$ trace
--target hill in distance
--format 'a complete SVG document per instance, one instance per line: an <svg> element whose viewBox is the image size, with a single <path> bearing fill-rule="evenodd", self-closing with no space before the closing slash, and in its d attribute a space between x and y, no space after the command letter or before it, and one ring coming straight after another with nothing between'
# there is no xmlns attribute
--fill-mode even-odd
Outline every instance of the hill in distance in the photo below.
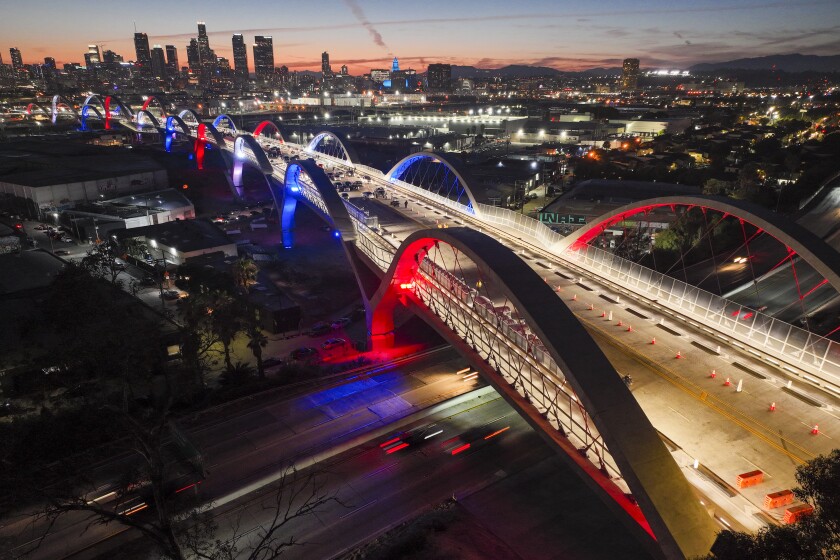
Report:
<svg viewBox="0 0 840 560"><path fill-rule="evenodd" d="M827 56L813 55L803 55L798 54L774 55L750 58L745 58L722 62L697 64L688 69L697 72L708 72L718 70L732 70L736 69L747 70L778 70L792 73L813 71L814 72L840 72L840 55Z"/></svg>

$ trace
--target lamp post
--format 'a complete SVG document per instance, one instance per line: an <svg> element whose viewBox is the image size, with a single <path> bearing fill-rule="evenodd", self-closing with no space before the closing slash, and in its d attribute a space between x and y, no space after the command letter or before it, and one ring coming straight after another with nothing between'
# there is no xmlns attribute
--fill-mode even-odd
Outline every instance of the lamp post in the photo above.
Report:
<svg viewBox="0 0 840 560"><path fill-rule="evenodd" d="M158 266L158 260L154 258L154 267L157 274L159 286L159 298L161 302L161 307L165 312L165 303L163 295L163 273ZM159 248L157 243L155 239L149 239L149 245L154 248L159 250L161 253L161 259L163 267L165 271L166 261L165 256L163 250Z"/></svg>

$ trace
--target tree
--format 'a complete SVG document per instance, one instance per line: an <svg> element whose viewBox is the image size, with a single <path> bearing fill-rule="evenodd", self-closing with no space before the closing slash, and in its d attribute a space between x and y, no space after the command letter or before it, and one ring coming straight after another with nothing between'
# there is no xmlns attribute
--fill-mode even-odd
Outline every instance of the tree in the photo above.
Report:
<svg viewBox="0 0 840 560"><path fill-rule="evenodd" d="M112 284L122 288L122 281L118 279L119 274L124 270L124 267L117 263L111 246L106 242L99 242L94 245L80 261L80 266L92 276L96 278L102 278L107 280Z"/></svg>
<svg viewBox="0 0 840 560"><path fill-rule="evenodd" d="M240 258L232 265L232 272L236 288L240 290L242 294L247 294L252 286L256 283L256 279L258 271L258 267L253 260L245 258Z"/></svg>
<svg viewBox="0 0 840 560"><path fill-rule="evenodd" d="M262 356L262 351L267 345L268 339L259 327L254 311L253 310L247 315L246 328L245 332L248 339L247 347L252 351L257 363L257 369L258 375L261 379L265 378L265 373Z"/></svg>
<svg viewBox="0 0 840 560"><path fill-rule="evenodd" d="M835 449L828 455L819 456L798 467L795 475L798 486L793 491L797 498L813 506L814 512L791 525L773 526L762 529L756 534L726 531L720 534L708 558L718 560L731 560L748 558L754 560L823 560L840 558L840 450Z"/></svg>
<svg viewBox="0 0 840 560"><path fill-rule="evenodd" d="M243 329L243 307L241 301L224 292L213 292L211 296L210 323L212 330L223 347L224 362L227 370L230 371L234 368L231 359L230 346L238 333Z"/></svg>
<svg viewBox="0 0 840 560"><path fill-rule="evenodd" d="M213 307L212 299L208 294L194 293L188 298L181 300L181 314L183 327L181 331L182 353L185 365L193 373L196 383L203 385L204 379L203 375L205 370L211 349L219 340L213 325L211 318Z"/></svg>

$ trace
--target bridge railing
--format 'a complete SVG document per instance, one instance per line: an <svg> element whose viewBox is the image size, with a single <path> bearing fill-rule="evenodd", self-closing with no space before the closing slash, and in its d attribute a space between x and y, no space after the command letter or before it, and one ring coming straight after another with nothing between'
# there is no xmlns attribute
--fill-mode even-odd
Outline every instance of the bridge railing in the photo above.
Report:
<svg viewBox="0 0 840 560"><path fill-rule="evenodd" d="M516 233L517 235L545 250L552 251L564 236L552 230L548 226L533 218L509 209L479 203L479 212L481 219L503 229Z"/></svg>
<svg viewBox="0 0 840 560"><path fill-rule="evenodd" d="M360 221L353 219L353 224L357 234L356 241L356 246L378 267L383 271L387 271L391 264L397 251L397 247L388 242L387 240Z"/></svg>
<svg viewBox="0 0 840 560"><path fill-rule="evenodd" d="M565 436L576 449L583 450L588 460L608 474L623 491L630 492L620 472L601 438L575 394L566 381L566 377L536 337L529 332L526 325L506 312L499 312L489 300L478 295L461 280L427 258L421 264L419 278L415 282L414 293L423 304L492 365L509 384L551 422L552 426Z"/></svg>
<svg viewBox="0 0 840 560"><path fill-rule="evenodd" d="M602 249L587 245L576 250L568 250L563 257L587 270L607 279L636 294L697 321L697 327L705 327L730 336L734 344L740 343L752 349L766 352L769 361L797 366L818 379L803 375L807 380L823 385L840 394L840 344L790 324L734 302L612 254ZM794 373L800 373L788 367Z"/></svg>

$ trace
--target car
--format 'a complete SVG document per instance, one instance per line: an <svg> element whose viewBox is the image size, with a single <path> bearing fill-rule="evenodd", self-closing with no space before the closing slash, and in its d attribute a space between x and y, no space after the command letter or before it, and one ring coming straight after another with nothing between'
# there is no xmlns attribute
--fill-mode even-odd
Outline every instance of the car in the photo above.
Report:
<svg viewBox="0 0 840 560"><path fill-rule="evenodd" d="M319 354L318 349L311 347L301 347L294 350L290 353L290 357L294 360L308 360L316 358Z"/></svg>
<svg viewBox="0 0 840 560"><path fill-rule="evenodd" d="M263 361L263 368L269 368L281 366L285 363L282 359L275 357L269 357Z"/></svg>
<svg viewBox="0 0 840 560"><path fill-rule="evenodd" d="M342 317L332 322L330 326L332 330L338 330L343 328L351 323L352 321L350 317Z"/></svg>
<svg viewBox="0 0 840 560"><path fill-rule="evenodd" d="M364 198L369 198L373 197L373 193L369 192L370 191L366 191L362 193Z"/></svg>
<svg viewBox="0 0 840 560"><path fill-rule="evenodd" d="M399 200L394 199L394 200L391 201L390 204L392 207L399 207L401 204Z"/></svg>
<svg viewBox="0 0 840 560"><path fill-rule="evenodd" d="M346 343L345 339L339 338L331 338L322 343L322 348L326 351L335 349L343 347Z"/></svg>
<svg viewBox="0 0 840 560"><path fill-rule="evenodd" d="M60 241L67 243L72 243L73 241L73 239L68 236L62 236L60 239Z"/></svg>
<svg viewBox="0 0 840 560"><path fill-rule="evenodd" d="M384 196L385 194L385 188L383 187L377 187L374 192L375 192L376 195Z"/></svg>
<svg viewBox="0 0 840 560"><path fill-rule="evenodd" d="M144 277L140 279L139 283L143 286L154 286L156 283L155 279L151 276L144 276Z"/></svg>
<svg viewBox="0 0 840 560"><path fill-rule="evenodd" d="M258 216L262 214L262 212L258 210L251 210L250 213L251 216Z"/></svg>
<svg viewBox="0 0 840 560"><path fill-rule="evenodd" d="M123 261L119 259L115 258L112 264L113 269L122 271L126 270L126 263Z"/></svg>
<svg viewBox="0 0 840 560"><path fill-rule="evenodd" d="M177 290L166 290L162 292L161 297L168 300L175 300L179 299L181 293Z"/></svg>
<svg viewBox="0 0 840 560"><path fill-rule="evenodd" d="M349 200L349 193L343 192L342 194L341 192L341 197L346 200Z"/></svg>
<svg viewBox="0 0 840 560"><path fill-rule="evenodd" d="M312 326L309 332L310 336L319 336L325 334L331 330L330 324L319 322Z"/></svg>
<svg viewBox="0 0 840 560"><path fill-rule="evenodd" d="M70 254L70 252L66 250L57 250L53 253L57 256L66 256Z"/></svg>
<svg viewBox="0 0 840 560"><path fill-rule="evenodd" d="M42 230L47 230L48 226L47 226L43 224L40 224L34 227L35 230L44 231Z"/></svg>

